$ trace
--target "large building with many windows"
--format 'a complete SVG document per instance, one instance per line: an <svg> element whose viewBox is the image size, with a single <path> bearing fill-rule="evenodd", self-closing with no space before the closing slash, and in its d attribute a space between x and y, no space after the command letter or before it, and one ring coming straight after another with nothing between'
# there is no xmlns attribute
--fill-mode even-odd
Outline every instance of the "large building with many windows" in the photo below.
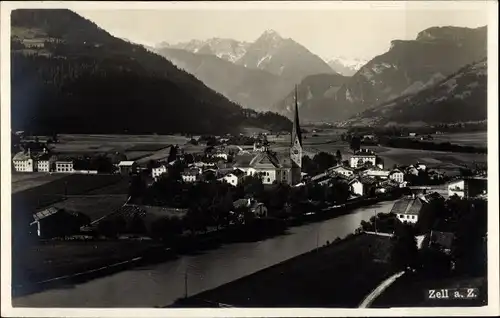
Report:
<svg viewBox="0 0 500 318"><path fill-rule="evenodd" d="M255 155L241 155L236 157L234 167L239 169L245 172L247 176L254 175L259 175L262 179L263 184L283 183L295 185L301 182L302 177L301 173L302 161L302 141L297 102L297 97L295 94L295 111L293 127L291 135L291 144L288 154L279 154L273 151L265 144L263 149L259 148L259 152Z"/></svg>

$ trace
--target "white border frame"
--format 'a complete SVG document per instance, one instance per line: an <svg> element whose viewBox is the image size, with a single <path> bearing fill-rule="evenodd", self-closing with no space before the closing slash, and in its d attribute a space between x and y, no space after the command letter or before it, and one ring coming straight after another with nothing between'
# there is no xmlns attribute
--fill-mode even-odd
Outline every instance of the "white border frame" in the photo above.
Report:
<svg viewBox="0 0 500 318"><path fill-rule="evenodd" d="M493 0L485 1L355 1L343 2L292 1L268 2L108 2L59 2L53 1L41 2L2 2L0 23L1 37L1 117L1 211L1 250L2 254L1 299L1 316L33 317L42 317L60 316L75 317L121 317L126 315L132 317L228 317L250 317L254 316L277 317L291 317L304 316L313 317L336 316L474 316L493 316L499 314L499 227L499 213L498 196L494 193L499 193L498 168L498 81L498 2ZM268 10L288 10L331 9L354 10L367 9L380 10L445 9L451 6L465 10L487 5L489 14L488 31L488 146L492 147L488 152L488 193L488 307L412 308L370 309L304 309L300 308L224 309L111 309L13 308L11 304L11 225L10 210L11 200L10 139L10 10L20 8L55 8L111 10L135 9L220 10L245 10L249 9Z"/></svg>

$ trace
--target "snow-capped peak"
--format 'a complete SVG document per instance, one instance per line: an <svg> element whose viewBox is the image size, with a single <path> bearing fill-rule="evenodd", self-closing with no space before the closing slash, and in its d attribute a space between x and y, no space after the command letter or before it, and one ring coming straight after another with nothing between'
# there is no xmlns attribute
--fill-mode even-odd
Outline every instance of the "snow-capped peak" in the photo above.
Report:
<svg viewBox="0 0 500 318"><path fill-rule="evenodd" d="M368 59L353 57L337 56L326 58L325 60L333 70L337 72L346 76L351 76L359 70L363 66L370 60Z"/></svg>

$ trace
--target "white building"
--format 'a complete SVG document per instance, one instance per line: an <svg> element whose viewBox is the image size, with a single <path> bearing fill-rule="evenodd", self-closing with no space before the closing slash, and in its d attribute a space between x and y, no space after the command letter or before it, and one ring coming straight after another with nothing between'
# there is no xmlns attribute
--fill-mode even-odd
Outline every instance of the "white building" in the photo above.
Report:
<svg viewBox="0 0 500 318"><path fill-rule="evenodd" d="M451 197L454 195L456 195L460 197L460 198L464 198L465 196L465 182L462 178L462 180L459 180L451 182L448 185L448 196Z"/></svg>
<svg viewBox="0 0 500 318"><path fill-rule="evenodd" d="M222 178L223 181L228 183L234 186L237 186L242 181L246 174L242 171L238 169L236 169L231 173L229 173Z"/></svg>
<svg viewBox="0 0 500 318"><path fill-rule="evenodd" d="M59 173L72 173L74 172L73 163L72 161L56 161L55 166L56 164L56 169L55 171Z"/></svg>
<svg viewBox="0 0 500 318"><path fill-rule="evenodd" d="M219 158L223 159L227 161L228 159L228 154L223 152L218 152L214 154L213 157Z"/></svg>
<svg viewBox="0 0 500 318"><path fill-rule="evenodd" d="M416 169L420 171L425 171L426 169L426 165L421 163L419 163L416 165Z"/></svg>
<svg viewBox="0 0 500 318"><path fill-rule="evenodd" d="M167 169L165 165L162 165L158 167L153 167L152 170L152 178L156 180L158 178L163 174L167 172Z"/></svg>
<svg viewBox="0 0 500 318"><path fill-rule="evenodd" d="M15 171L20 172L31 172L35 171L36 167L36 161L34 161L29 151L27 153L21 152L18 153L14 156L13 161Z"/></svg>
<svg viewBox="0 0 500 318"><path fill-rule="evenodd" d="M182 180L185 182L194 182L198 181L202 171L198 168L187 168L189 169L185 169L184 172L181 173Z"/></svg>
<svg viewBox="0 0 500 318"><path fill-rule="evenodd" d="M404 181L404 173L398 169L395 169L390 172L389 177L390 179L395 181L399 183L403 183Z"/></svg>
<svg viewBox="0 0 500 318"><path fill-rule="evenodd" d="M374 167L376 164L376 155L372 152L364 150L365 151L360 151L353 155L349 160L349 164L351 168L356 168L362 166L368 162L370 162Z"/></svg>
<svg viewBox="0 0 500 318"><path fill-rule="evenodd" d="M338 165L328 169L328 172L333 173L339 174L348 177L352 176L354 173L353 169L339 165Z"/></svg>
<svg viewBox="0 0 500 318"><path fill-rule="evenodd" d="M351 193L358 196L362 196L364 192L363 191L363 183L357 179L353 179L348 183Z"/></svg>
<svg viewBox="0 0 500 318"><path fill-rule="evenodd" d="M390 171L375 169L368 169L364 171L363 174L364 175L377 178L386 179L389 177Z"/></svg>

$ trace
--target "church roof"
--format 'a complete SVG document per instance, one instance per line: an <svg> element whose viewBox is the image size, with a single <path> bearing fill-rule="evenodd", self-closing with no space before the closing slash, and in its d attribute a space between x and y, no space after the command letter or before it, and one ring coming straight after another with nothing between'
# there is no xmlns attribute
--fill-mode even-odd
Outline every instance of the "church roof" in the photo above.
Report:
<svg viewBox="0 0 500 318"><path fill-rule="evenodd" d="M264 169L287 168L291 167L291 159L285 154L278 154L275 152L270 151L266 151L257 154L253 156L243 155L235 157L236 162L234 167L248 167Z"/></svg>

